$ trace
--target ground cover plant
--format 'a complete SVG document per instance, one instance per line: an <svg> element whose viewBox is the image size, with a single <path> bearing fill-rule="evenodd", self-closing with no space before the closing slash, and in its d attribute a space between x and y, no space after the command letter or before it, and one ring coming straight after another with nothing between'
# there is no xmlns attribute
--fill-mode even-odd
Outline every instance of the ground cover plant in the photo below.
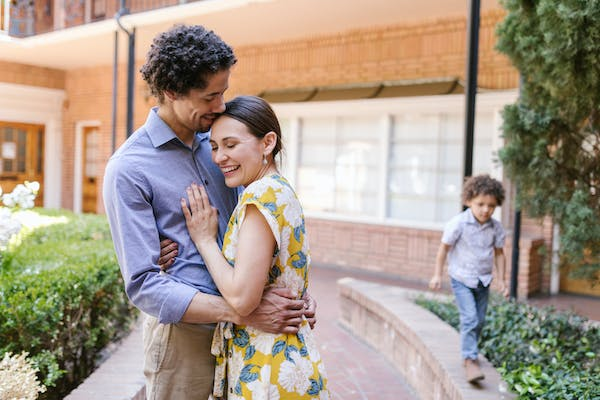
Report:
<svg viewBox="0 0 600 400"><path fill-rule="evenodd" d="M517 394L519 399L570 400L600 400L600 326L591 324L586 319L571 312L559 312L550 307L541 308L492 296L486 317L486 324L482 333L480 343L481 353L497 368L508 385L510 390ZM458 312L453 302L419 298L417 303L435 314L458 330L459 324Z"/></svg>
<svg viewBox="0 0 600 400"><path fill-rule="evenodd" d="M65 211L35 209L16 213L15 218L20 218L23 228L19 234L1 254L0 273L0 358L9 353L15 354L29 353L28 360L38 372L39 381L48 389L39 399L59 399L79 384L95 367L102 350L112 341L127 332L136 315L125 294L108 227L105 217L96 215L80 215Z"/></svg>

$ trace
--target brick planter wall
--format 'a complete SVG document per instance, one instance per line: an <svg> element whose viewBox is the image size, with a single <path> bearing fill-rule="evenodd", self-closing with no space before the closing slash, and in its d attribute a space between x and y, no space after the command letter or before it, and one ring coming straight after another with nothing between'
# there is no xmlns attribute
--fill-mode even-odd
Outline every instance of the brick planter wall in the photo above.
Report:
<svg viewBox="0 0 600 400"><path fill-rule="evenodd" d="M458 332L433 314L414 303L413 299L417 292L395 287L345 278L338 281L341 309L341 323L351 331L376 349L395 366L417 393L422 400L484 400L511 399L516 396L499 389L506 386L502 382L499 374L484 357L480 356L480 363L486 378L478 385L472 385L466 382L462 365Z"/></svg>

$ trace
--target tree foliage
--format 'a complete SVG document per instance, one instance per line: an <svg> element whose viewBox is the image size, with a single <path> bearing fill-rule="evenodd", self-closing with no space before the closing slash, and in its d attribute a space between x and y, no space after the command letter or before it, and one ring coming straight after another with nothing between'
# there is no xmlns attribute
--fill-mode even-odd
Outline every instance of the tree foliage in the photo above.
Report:
<svg viewBox="0 0 600 400"><path fill-rule="evenodd" d="M560 227L561 239L560 250L563 262L575 267L579 275L598 280L600 267L600 0L503 0L508 15L498 27L498 49L509 57L521 74L520 96L517 102L506 107L503 112L506 144L499 154L508 175L518 187L518 201L523 210L532 217L551 216Z"/></svg>

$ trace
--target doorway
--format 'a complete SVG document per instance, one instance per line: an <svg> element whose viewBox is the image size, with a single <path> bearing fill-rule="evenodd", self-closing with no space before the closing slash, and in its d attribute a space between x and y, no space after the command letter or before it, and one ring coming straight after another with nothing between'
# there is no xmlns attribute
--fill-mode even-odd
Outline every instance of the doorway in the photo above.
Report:
<svg viewBox="0 0 600 400"><path fill-rule="evenodd" d="M81 211L85 213L97 213L98 179L98 144L99 134L98 127L94 126L83 127L82 138L82 186Z"/></svg>
<svg viewBox="0 0 600 400"><path fill-rule="evenodd" d="M40 184L40 189L35 200L35 206L39 207L43 206L44 178L43 170L44 160L44 125L39 125L9 122L0 122L0 183L3 193L9 193L20 183L27 181L31 182L36 181Z"/></svg>

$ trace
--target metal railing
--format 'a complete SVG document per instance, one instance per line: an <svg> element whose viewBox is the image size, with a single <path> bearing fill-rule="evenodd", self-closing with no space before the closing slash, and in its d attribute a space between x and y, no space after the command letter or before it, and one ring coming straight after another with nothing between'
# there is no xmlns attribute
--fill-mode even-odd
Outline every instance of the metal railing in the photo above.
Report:
<svg viewBox="0 0 600 400"><path fill-rule="evenodd" d="M17 37L25 37L107 19L112 19L121 7L121 0L67 0L60 2L55 2L48 0L37 1L23 0L0 0L1 10L0 33L6 34ZM154 10L203 0L125 0L125 6L131 14ZM55 20L54 14L63 15L62 19ZM64 7L61 11L56 7Z"/></svg>

